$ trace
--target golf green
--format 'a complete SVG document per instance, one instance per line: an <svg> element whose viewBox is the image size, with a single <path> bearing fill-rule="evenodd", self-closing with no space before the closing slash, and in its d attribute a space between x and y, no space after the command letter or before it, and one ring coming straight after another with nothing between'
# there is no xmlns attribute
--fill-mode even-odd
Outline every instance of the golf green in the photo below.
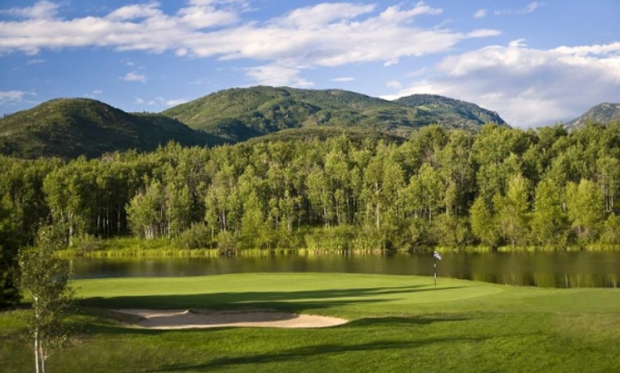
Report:
<svg viewBox="0 0 620 373"><path fill-rule="evenodd" d="M347 274L301 273L257 273L247 274L173 278L131 278L76 281L81 305L87 310L86 314L74 317L76 323L85 323L89 327L79 335L73 346L50 357L48 372L429 372L620 372L620 291L616 289L548 289L517 287L441 278L435 287L430 277ZM129 328L97 315L101 308L200 309L227 310L264 309L341 317L350 320L346 325L320 329L224 328L163 331ZM33 368L30 348L13 337L21 327L13 313L0 314L0 366L3 372L30 372Z"/></svg>

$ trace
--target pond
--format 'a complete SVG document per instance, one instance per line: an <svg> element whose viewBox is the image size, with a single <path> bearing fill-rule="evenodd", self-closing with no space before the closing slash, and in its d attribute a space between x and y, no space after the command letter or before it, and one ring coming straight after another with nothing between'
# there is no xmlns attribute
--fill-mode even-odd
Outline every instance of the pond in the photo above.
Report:
<svg viewBox="0 0 620 373"><path fill-rule="evenodd" d="M137 277L188 276L264 272L334 272L433 276L433 259L432 254L354 255L306 255L288 254L247 257L191 258L160 258L156 259L130 258L97 259L91 258L76 258L71 261L76 278ZM441 261L437 261L437 272L438 276L514 285L563 288L574 287L620 287L620 252L537 252L535 253L444 253Z"/></svg>

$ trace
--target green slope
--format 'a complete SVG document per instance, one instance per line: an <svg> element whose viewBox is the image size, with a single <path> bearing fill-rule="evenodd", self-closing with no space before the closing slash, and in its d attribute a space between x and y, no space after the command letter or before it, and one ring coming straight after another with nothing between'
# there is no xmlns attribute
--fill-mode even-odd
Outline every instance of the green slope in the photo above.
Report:
<svg viewBox="0 0 620 373"><path fill-rule="evenodd" d="M412 101L404 99L394 102L342 90L307 90L282 87L271 87L260 86L249 88L238 88L221 91L172 108L162 113L182 122L195 129L199 129L235 141L241 141L286 129L319 126L354 127L367 128L406 137L417 127L438 123L449 128L472 128L490 121L504 124L503 120L496 114L474 105L437 96L428 96L424 105L414 105ZM439 103L433 107L433 102Z"/></svg>
<svg viewBox="0 0 620 373"><path fill-rule="evenodd" d="M0 119L0 153L23 158L49 157L74 158L81 155L96 157L108 152L133 148L143 151L153 150L159 145L174 140L183 145L213 145L223 141L214 136L193 130L178 121L160 114L130 114L95 100L85 99L56 99Z"/></svg>
<svg viewBox="0 0 620 373"><path fill-rule="evenodd" d="M446 126L449 128L470 128L489 123L505 124L504 120L496 113L482 108L475 104L445 97L436 95L422 94L417 94L401 98L395 101L395 102L401 105L418 108L416 119L421 126L430 123L434 123Z"/></svg>
<svg viewBox="0 0 620 373"><path fill-rule="evenodd" d="M316 140L323 141L331 138L343 136L357 143L362 143L364 140L369 139L377 141L382 140L389 143L395 143L399 144L407 140L403 137L388 133L364 128L358 128L313 126L315 127L295 128L282 130L277 132L249 139L248 143L279 141L312 141Z"/></svg>

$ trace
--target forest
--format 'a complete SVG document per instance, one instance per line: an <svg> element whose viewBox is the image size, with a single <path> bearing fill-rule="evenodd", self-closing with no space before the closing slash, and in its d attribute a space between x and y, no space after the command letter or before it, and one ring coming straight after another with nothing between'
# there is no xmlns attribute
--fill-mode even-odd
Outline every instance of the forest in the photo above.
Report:
<svg viewBox="0 0 620 373"><path fill-rule="evenodd" d="M97 159L78 158L67 162L53 157L28 160L5 157L0 158L0 241L2 245L3 281L8 281L8 270L18 247L31 244L39 226L51 224L63 227L67 246L80 250L88 242L132 235L142 240L169 240L171 246L179 249L216 248L230 254L243 249L304 248L323 250L415 250L431 247L550 247L557 249L595 245L602 248L620 244L620 218L617 197L620 192L620 122L603 125L591 123L570 133L560 126L523 130L490 124L475 132L428 126L414 132L408 140L398 143L370 137L353 139L343 135L321 140L314 138L249 142L212 148L184 147L172 142L152 152L139 153L135 151L108 153Z"/></svg>

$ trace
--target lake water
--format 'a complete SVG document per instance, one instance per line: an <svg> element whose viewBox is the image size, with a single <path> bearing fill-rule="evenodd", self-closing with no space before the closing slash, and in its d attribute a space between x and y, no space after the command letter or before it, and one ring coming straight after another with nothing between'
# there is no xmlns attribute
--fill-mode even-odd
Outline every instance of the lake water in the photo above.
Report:
<svg viewBox="0 0 620 373"><path fill-rule="evenodd" d="M270 272L333 272L432 276L434 260L431 254L357 255L300 255L291 254L251 257L189 258L160 258L156 259L130 258L97 259L91 258L76 258L71 261L76 278L194 276L239 273ZM542 252L538 253L445 253L442 260L437 262L437 270L438 276L514 285L548 287L620 287L620 252Z"/></svg>

